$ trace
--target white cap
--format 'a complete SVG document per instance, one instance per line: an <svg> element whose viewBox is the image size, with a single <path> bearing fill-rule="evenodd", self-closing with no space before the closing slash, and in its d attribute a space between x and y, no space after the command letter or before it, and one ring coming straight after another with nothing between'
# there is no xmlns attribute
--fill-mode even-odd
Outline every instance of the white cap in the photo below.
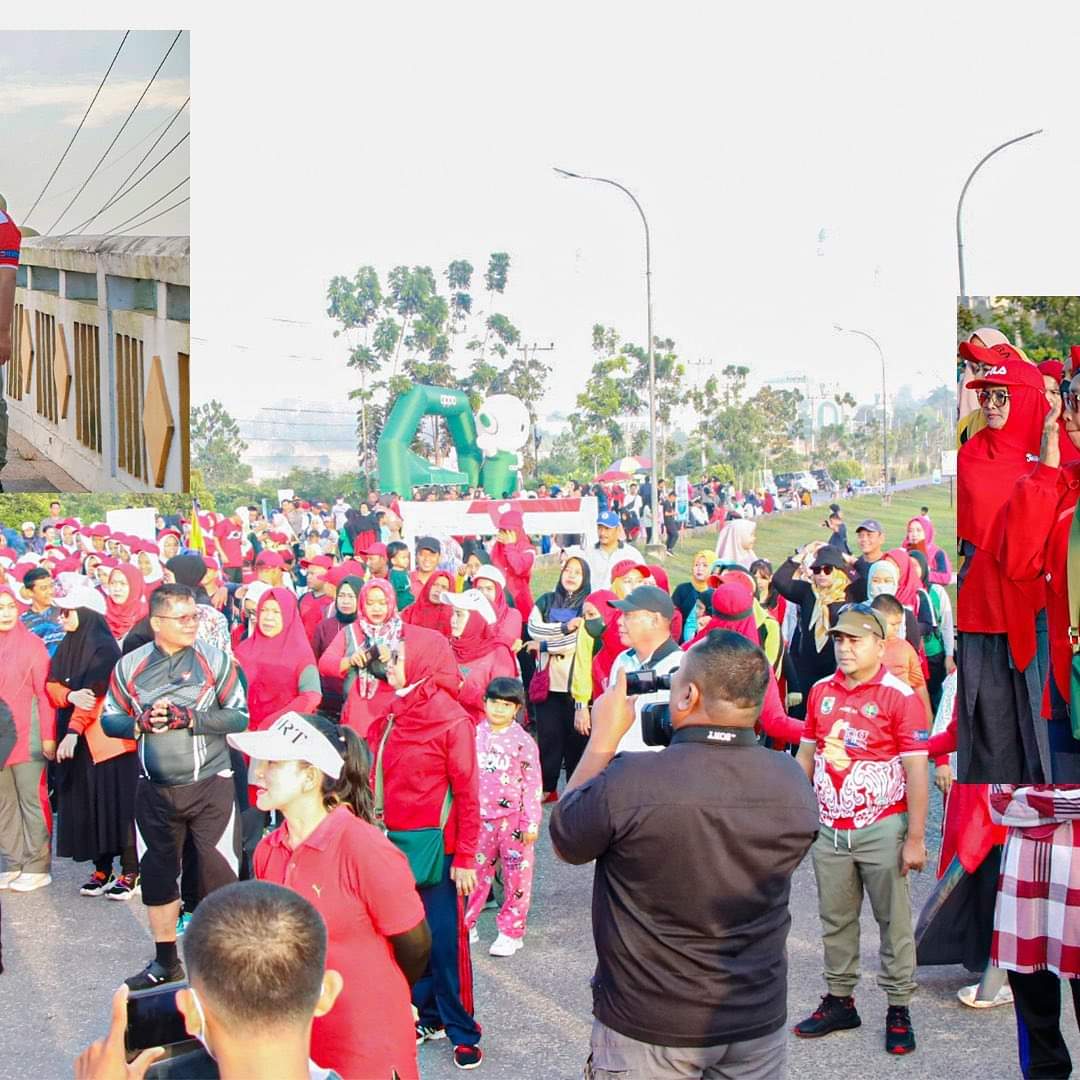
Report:
<svg viewBox="0 0 1080 1080"><path fill-rule="evenodd" d="M86 585L77 585L66 591L65 595L54 597L54 603L59 607L68 609L83 608L93 610L104 616L106 612L106 601L101 592Z"/></svg>
<svg viewBox="0 0 1080 1080"><path fill-rule="evenodd" d="M505 590L506 584L505 576L499 567L489 564L483 564L473 576L473 580L482 579L493 581Z"/></svg>
<svg viewBox="0 0 1080 1080"><path fill-rule="evenodd" d="M251 602L256 605L264 593L268 591L272 587L260 581L253 581L246 586L246 590L244 598L244 603Z"/></svg>
<svg viewBox="0 0 1080 1080"><path fill-rule="evenodd" d="M289 712L283 715L268 728L261 731L248 731L226 735L229 745L253 759L271 761L299 761L310 763L335 780L339 778L344 764L343 757L323 734L301 715L295 712Z"/></svg>
<svg viewBox="0 0 1080 1080"><path fill-rule="evenodd" d="M495 611L485 596L478 589L471 589L460 593L453 593L448 590L443 593L441 602L466 611L477 611L487 624L492 625L496 619Z"/></svg>

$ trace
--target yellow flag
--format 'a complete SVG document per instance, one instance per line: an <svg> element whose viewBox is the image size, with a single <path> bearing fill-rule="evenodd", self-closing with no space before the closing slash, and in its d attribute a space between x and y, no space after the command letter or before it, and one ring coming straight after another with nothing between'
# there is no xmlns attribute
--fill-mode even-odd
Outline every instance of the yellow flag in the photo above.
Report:
<svg viewBox="0 0 1080 1080"><path fill-rule="evenodd" d="M206 548L201 526L199 520L199 513L200 509L197 499L193 504L191 529L188 544L189 549L205 554Z"/></svg>

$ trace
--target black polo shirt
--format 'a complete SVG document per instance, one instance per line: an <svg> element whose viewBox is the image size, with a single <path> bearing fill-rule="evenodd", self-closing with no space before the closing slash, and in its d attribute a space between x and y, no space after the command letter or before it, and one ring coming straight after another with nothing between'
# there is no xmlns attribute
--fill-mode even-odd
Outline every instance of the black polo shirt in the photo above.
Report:
<svg viewBox="0 0 1080 1080"><path fill-rule="evenodd" d="M743 731L736 742L677 741L660 753L619 753L602 773L557 803L550 820L550 837L560 853L574 864L596 860L592 905L593 931L598 960L592 983L594 1016L607 1026L634 1039L655 1045L705 1047L763 1037L784 1026L786 1015L790 878L811 845L819 827L816 798L800 766L789 755L765 749Z"/></svg>

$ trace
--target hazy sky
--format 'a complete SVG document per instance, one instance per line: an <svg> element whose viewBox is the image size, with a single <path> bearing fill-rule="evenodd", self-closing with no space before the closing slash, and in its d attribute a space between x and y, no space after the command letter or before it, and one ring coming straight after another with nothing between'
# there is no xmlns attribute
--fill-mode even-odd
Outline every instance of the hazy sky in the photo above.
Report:
<svg viewBox="0 0 1080 1080"><path fill-rule="evenodd" d="M124 31L3 31L0 53L0 130L4 131L0 188L16 221L46 233L56 224L56 234L74 229L97 213L110 199L189 95L189 33L182 34L150 89L108 156L69 210L61 215L115 136L178 32L174 30L132 30L104 86L65 160L32 215L28 213L76 129L123 38ZM109 232L134 216L132 225L192 194L188 183L142 214L138 213L190 175L189 142L182 143L151 175L84 229L87 235ZM189 202L132 231L129 235L179 235L188 234ZM134 182L189 131L189 106L178 117L130 182Z"/></svg>

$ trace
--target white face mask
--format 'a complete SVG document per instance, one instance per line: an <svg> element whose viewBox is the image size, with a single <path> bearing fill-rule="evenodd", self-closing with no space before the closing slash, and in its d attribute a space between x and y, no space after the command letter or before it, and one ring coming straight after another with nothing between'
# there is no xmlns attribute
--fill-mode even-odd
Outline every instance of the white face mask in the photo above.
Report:
<svg viewBox="0 0 1080 1080"><path fill-rule="evenodd" d="M876 575L869 580L867 588L868 598L873 599L882 594L895 595L898 583L895 579L890 576L884 575Z"/></svg>
<svg viewBox="0 0 1080 1080"><path fill-rule="evenodd" d="M202 1044L207 1053L212 1059L216 1060L215 1056L208 1043L207 1038L207 1025L205 1015L199 999L198 995L193 986L188 985L188 989L200 1020L200 1031L197 1037L198 1041Z"/></svg>

